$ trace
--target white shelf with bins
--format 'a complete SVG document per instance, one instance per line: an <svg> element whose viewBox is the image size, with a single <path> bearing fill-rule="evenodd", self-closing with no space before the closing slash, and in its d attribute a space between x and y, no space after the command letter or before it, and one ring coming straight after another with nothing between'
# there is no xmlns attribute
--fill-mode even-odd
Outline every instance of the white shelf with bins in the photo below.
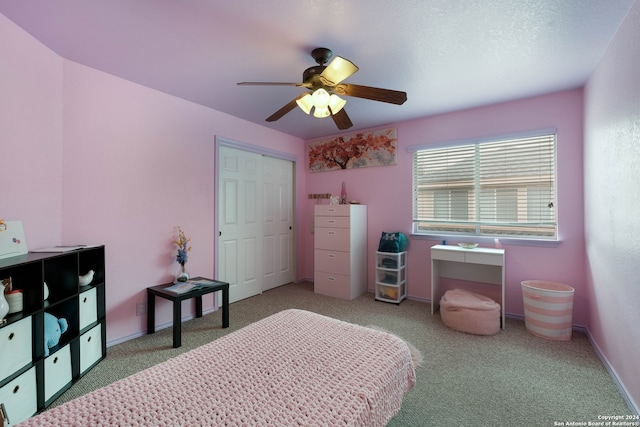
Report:
<svg viewBox="0 0 640 427"><path fill-rule="evenodd" d="M381 301L394 303L398 304L407 297L407 273L406 269L407 261L407 251L397 253L389 252L377 252L376 254L376 271L375 294L375 299Z"/></svg>

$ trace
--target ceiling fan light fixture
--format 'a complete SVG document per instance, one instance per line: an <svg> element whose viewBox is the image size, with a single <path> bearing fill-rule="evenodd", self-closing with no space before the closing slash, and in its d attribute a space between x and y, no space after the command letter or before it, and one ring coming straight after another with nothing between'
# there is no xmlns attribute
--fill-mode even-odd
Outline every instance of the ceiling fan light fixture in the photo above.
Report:
<svg viewBox="0 0 640 427"><path fill-rule="evenodd" d="M354 65L351 61L345 59L337 55L326 67L322 74L327 84L331 85L335 85L339 83L357 71L358 71L358 67Z"/></svg>
<svg viewBox="0 0 640 427"><path fill-rule="evenodd" d="M319 118L323 118L327 117L331 114L328 107L316 107L314 111L314 117Z"/></svg>
<svg viewBox="0 0 640 427"><path fill-rule="evenodd" d="M321 88L314 91L312 95L313 103L316 108L326 109L329 105L330 99L330 95L325 89Z"/></svg>
<svg viewBox="0 0 640 427"><path fill-rule="evenodd" d="M335 114L339 112L345 106L346 102L347 101L334 94L330 95L329 103L329 107L331 111L331 114Z"/></svg>
<svg viewBox="0 0 640 427"><path fill-rule="evenodd" d="M307 114L310 114L312 107L314 106L313 101L311 94L306 94L301 98L297 100L296 101L297 105Z"/></svg>

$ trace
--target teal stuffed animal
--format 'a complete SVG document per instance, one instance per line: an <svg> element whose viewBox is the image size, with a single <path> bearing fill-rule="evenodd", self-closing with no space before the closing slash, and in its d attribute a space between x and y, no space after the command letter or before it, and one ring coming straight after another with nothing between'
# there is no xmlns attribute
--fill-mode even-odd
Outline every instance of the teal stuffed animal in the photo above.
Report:
<svg viewBox="0 0 640 427"><path fill-rule="evenodd" d="M45 312L44 315L44 330L45 356L49 356L49 349L57 345L61 336L68 328L68 324L66 319L62 318L59 319L49 313Z"/></svg>

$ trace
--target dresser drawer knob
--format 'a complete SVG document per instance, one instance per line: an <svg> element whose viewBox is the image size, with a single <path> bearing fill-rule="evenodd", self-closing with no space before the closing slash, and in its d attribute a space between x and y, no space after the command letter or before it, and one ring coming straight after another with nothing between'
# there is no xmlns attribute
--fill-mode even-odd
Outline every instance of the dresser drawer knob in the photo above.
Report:
<svg viewBox="0 0 640 427"><path fill-rule="evenodd" d="M15 334L16 333L11 332L8 337L9 340L12 340L14 338Z"/></svg>
<svg viewBox="0 0 640 427"><path fill-rule="evenodd" d="M329 231L328 234L331 235L335 235L335 232L333 231Z"/></svg>
<svg viewBox="0 0 640 427"><path fill-rule="evenodd" d="M330 224L334 224L335 222L335 220L328 220L327 222Z"/></svg>
<svg viewBox="0 0 640 427"><path fill-rule="evenodd" d="M83 303L86 303L87 302L87 298L85 297L84 296Z"/></svg>
<svg viewBox="0 0 640 427"><path fill-rule="evenodd" d="M328 258L336 258L336 255L334 254L328 254Z"/></svg>
<svg viewBox="0 0 640 427"><path fill-rule="evenodd" d="M87 342L90 342L92 338L90 335L87 340Z"/></svg>
<svg viewBox="0 0 640 427"><path fill-rule="evenodd" d="M336 280L335 277L329 276L328 279L330 281L334 281Z"/></svg>
<svg viewBox="0 0 640 427"><path fill-rule="evenodd" d="M56 356L53 361L53 364L56 364L58 361L58 357Z"/></svg>
<svg viewBox="0 0 640 427"><path fill-rule="evenodd" d="M13 390L13 394L17 394L20 388L20 386L18 385L16 385Z"/></svg>

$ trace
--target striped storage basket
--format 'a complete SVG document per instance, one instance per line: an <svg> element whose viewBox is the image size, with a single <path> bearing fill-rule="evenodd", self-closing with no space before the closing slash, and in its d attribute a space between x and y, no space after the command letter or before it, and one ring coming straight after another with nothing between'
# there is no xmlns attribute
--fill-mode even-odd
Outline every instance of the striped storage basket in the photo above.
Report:
<svg viewBox="0 0 640 427"><path fill-rule="evenodd" d="M568 285L559 283L546 281L529 280L521 282L523 297L525 321L526 329L532 334L549 340L566 341L571 340L572 330L572 313L574 288Z"/></svg>

